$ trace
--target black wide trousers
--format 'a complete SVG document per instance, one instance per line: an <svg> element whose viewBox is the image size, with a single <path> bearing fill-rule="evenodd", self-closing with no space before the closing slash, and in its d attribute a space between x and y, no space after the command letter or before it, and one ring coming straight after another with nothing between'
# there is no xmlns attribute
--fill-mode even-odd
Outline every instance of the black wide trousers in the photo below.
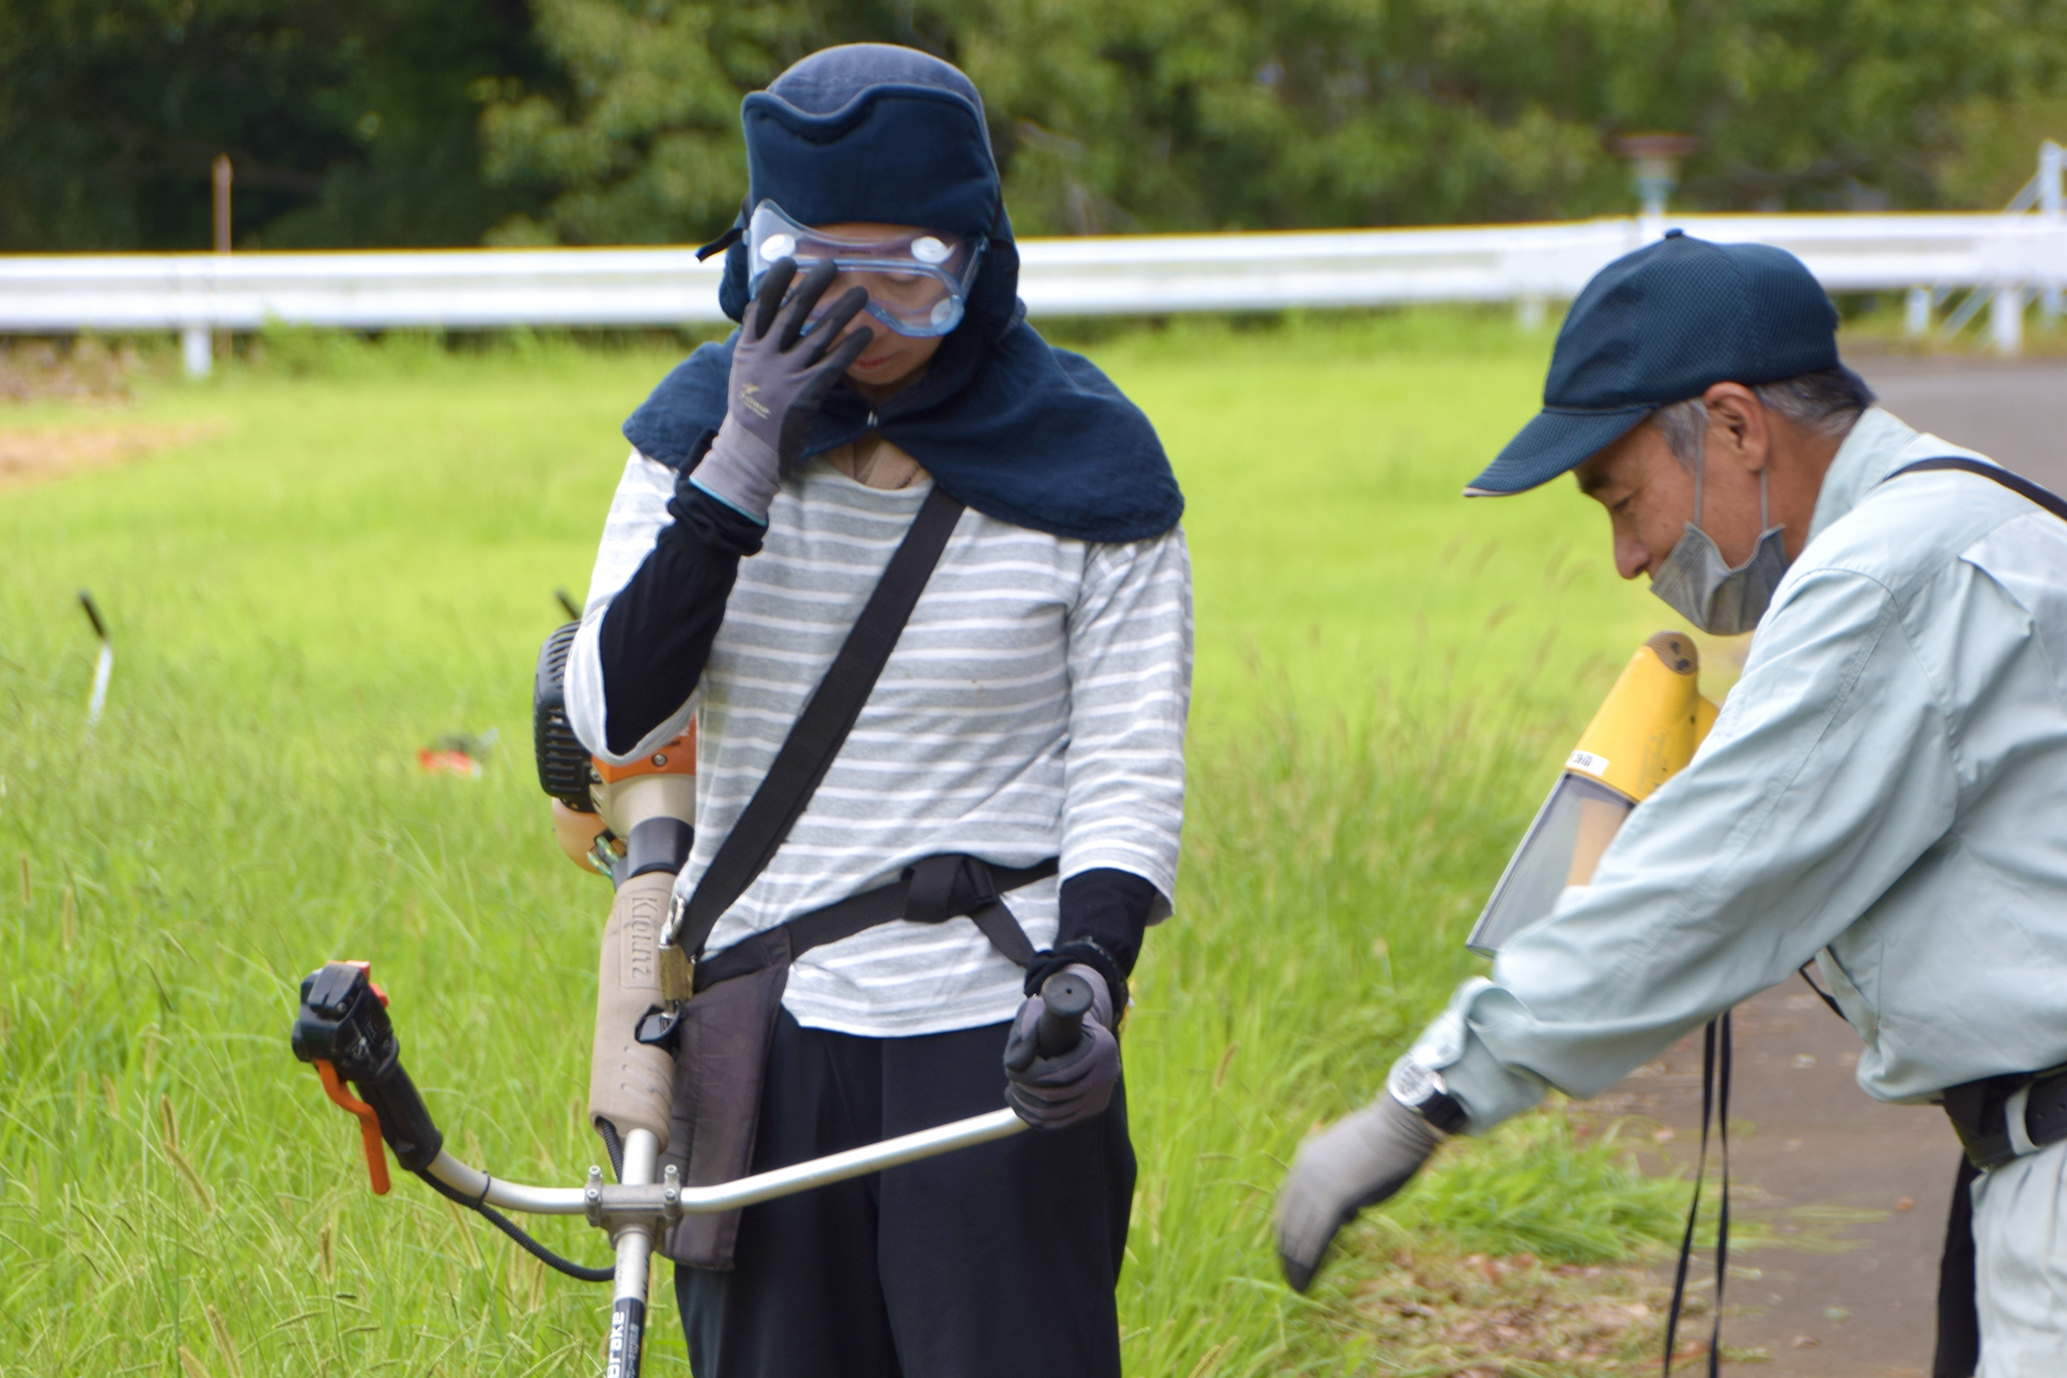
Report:
<svg viewBox="0 0 2067 1378"><path fill-rule="evenodd" d="M1116 1378L1120 1373L1115 1287L1125 1243L1135 1171L1121 1090L1099 1120L1060 1131L1034 1131L745 1209L733 1271L675 1268L675 1288L695 1378ZM867 1038L802 1028L784 1011L775 1029L753 1161L756 1173L1003 1107L1005 1024L910 1038Z"/></svg>

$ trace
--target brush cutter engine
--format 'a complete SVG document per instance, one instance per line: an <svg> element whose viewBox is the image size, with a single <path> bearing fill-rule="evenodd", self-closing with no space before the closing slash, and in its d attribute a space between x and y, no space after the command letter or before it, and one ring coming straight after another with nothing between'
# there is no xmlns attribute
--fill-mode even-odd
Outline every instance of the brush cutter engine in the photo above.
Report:
<svg viewBox="0 0 2067 1378"><path fill-rule="evenodd" d="M615 885L652 870L680 871L693 839L696 740L694 723L652 753L619 767L592 755L573 732L565 703L565 672L580 622L570 622L554 630L541 646L534 682L533 726L534 752L541 789L551 798L556 839L570 858L585 869L609 875Z"/></svg>

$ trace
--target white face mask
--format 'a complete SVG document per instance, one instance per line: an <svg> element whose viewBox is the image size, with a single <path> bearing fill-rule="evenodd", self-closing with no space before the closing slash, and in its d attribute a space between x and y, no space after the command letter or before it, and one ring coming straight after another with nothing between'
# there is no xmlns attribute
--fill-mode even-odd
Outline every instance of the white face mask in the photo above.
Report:
<svg viewBox="0 0 2067 1378"><path fill-rule="evenodd" d="M1651 591L1704 632L1719 635L1735 635L1752 630L1763 615L1788 566L1783 527L1767 527L1767 475L1760 470L1761 525L1762 533L1751 557L1742 565L1730 569L1711 538L1697 525L1702 512L1702 462L1695 466L1695 517L1652 580Z"/></svg>

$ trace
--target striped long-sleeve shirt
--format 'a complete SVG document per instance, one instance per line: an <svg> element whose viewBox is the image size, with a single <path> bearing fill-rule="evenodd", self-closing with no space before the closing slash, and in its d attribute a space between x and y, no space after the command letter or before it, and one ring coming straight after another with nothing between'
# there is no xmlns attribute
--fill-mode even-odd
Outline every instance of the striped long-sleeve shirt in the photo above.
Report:
<svg viewBox="0 0 2067 1378"><path fill-rule="evenodd" d="M1146 878L1166 898L1173 890L1183 803L1183 743L1191 661L1190 566L1181 530L1132 544L1089 544L1010 525L966 510L871 696L820 786L770 865L712 931L708 951L892 879L922 856L961 851L1013 868L1060 855L1062 878L1105 867ZM606 760L629 761L669 739L698 714L699 764L695 844L677 891L691 891L759 783L925 498L931 481L889 491L865 487L819 461L781 488L761 553L742 562L701 679L681 708L626 753L610 754L599 633L604 613L668 525L675 471L633 452L610 511L568 677L569 714L580 738ZM934 926L895 922L805 953L793 968L783 1002L800 1024L875 1037L939 1032L1009 1019L1020 1001L1021 974L965 918ZM1055 939L1058 881L1027 885L1005 897L1037 948Z"/></svg>

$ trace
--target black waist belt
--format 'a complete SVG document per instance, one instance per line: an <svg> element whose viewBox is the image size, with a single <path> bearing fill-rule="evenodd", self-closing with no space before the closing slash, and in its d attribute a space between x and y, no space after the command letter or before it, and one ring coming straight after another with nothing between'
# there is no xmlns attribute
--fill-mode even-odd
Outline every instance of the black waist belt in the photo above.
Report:
<svg viewBox="0 0 2067 1378"><path fill-rule="evenodd" d="M943 854L925 858L905 870L899 880L803 914L696 962L693 987L698 993L714 984L792 961L813 947L845 939L880 924L901 919L919 923L941 923L955 917L969 916L999 952L1023 968L1037 956L1032 944L1003 900L1003 893L1058 874L1060 859L1052 857L1027 868L1002 868L965 854Z"/></svg>
<svg viewBox="0 0 2067 1378"><path fill-rule="evenodd" d="M1947 1088L1944 1093L1944 1106L1972 1164L1979 1170L1991 1170L2013 1161L2019 1155L2011 1137L2008 1120L2010 1104L2018 1092L2029 1089L2021 1111L2025 1135L2035 1148L2067 1140L2067 1069L2056 1069L2043 1073L1991 1077Z"/></svg>

